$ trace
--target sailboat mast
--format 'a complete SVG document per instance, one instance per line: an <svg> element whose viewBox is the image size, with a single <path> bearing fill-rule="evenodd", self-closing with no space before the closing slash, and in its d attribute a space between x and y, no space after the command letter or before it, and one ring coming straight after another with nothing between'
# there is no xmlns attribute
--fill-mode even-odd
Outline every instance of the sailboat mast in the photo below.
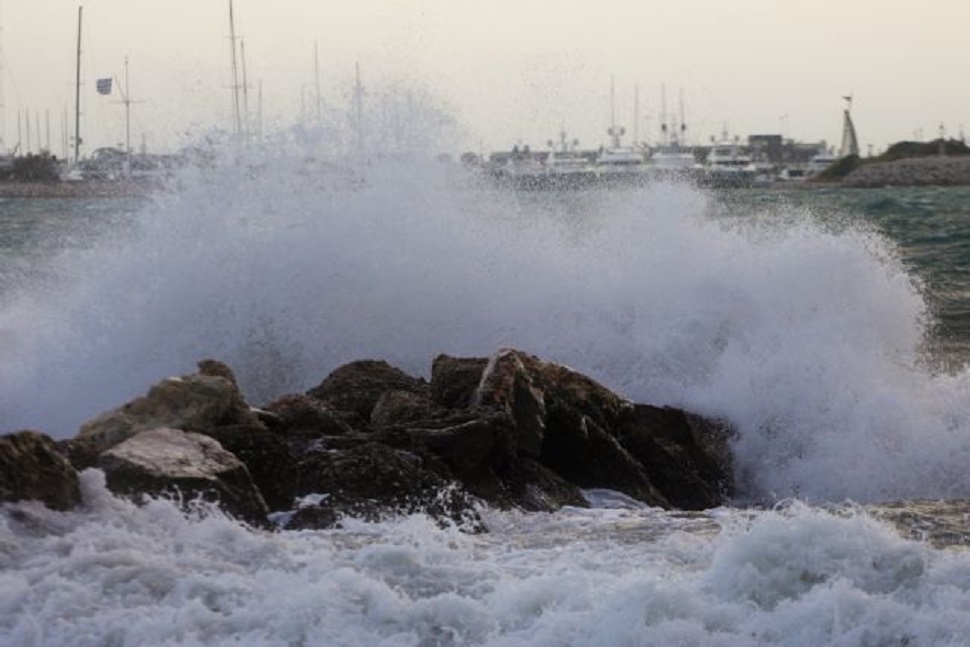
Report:
<svg viewBox="0 0 970 647"><path fill-rule="evenodd" d="M6 113L4 73L4 64L5 56L3 48L4 43L4 39L2 21L2 5L0 5L0 154L5 153L8 148L6 137Z"/></svg>
<svg viewBox="0 0 970 647"><path fill-rule="evenodd" d="M239 93L238 72L236 53L236 39L234 21L233 1L229 0L230 41L231 49L231 78L232 90L233 112L233 120L234 134L239 135L241 128L241 119Z"/></svg>
<svg viewBox="0 0 970 647"><path fill-rule="evenodd" d="M80 97L81 75L81 43L83 6L78 6L78 24L77 39L76 62L75 104L75 139L74 158L75 166L79 161L79 153L81 141L80 128Z"/></svg>
<svg viewBox="0 0 970 647"><path fill-rule="evenodd" d="M244 40L240 39L240 53L242 68L243 113L242 128L244 139L248 142L251 127L251 123L248 99L248 80L245 51L245 45Z"/></svg>
<svg viewBox="0 0 970 647"><path fill-rule="evenodd" d="M131 102L130 98L129 77L129 59L126 55L125 60L125 87L124 98L126 121L126 145L125 150L130 168L131 145L130 140L130 106Z"/></svg>
<svg viewBox="0 0 970 647"><path fill-rule="evenodd" d="M615 97L615 77L611 75L611 86L610 90L611 94L611 125L607 132L611 137L611 146L614 148L620 148L620 138L623 132L622 128L617 127L616 122Z"/></svg>
<svg viewBox="0 0 970 647"><path fill-rule="evenodd" d="M634 95L634 110L633 141L636 146L639 142L639 86L636 84Z"/></svg>
<svg viewBox="0 0 970 647"><path fill-rule="evenodd" d="M611 75L611 130L615 129L616 125L615 102L615 77Z"/></svg>
<svg viewBox="0 0 970 647"><path fill-rule="evenodd" d="M679 125L678 146L683 146L686 142L686 132L687 128L685 114L683 94L683 90L682 87L679 91L679 117L680 121Z"/></svg>
<svg viewBox="0 0 970 647"><path fill-rule="evenodd" d="M666 92L665 84L661 83L661 112L660 117L661 139L661 145L666 146L670 145L669 131L667 117Z"/></svg>
<svg viewBox="0 0 970 647"><path fill-rule="evenodd" d="M363 155L364 149L364 135L363 112L363 88L361 80L360 67L359 61L355 66L355 75L354 108L356 121L357 137L357 146L358 154Z"/></svg>
<svg viewBox="0 0 970 647"><path fill-rule="evenodd" d="M318 45L315 41L314 46L314 64L315 86L316 120L318 124L322 123L321 98L321 89L320 72L318 50Z"/></svg>

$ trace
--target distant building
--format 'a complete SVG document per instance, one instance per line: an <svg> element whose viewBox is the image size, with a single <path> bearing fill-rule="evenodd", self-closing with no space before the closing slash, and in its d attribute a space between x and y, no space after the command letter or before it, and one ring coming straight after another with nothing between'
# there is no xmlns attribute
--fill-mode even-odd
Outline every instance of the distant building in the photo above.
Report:
<svg viewBox="0 0 970 647"><path fill-rule="evenodd" d="M783 163L783 137L780 135L750 135L748 138L748 150L749 154L756 163L768 163L776 165Z"/></svg>

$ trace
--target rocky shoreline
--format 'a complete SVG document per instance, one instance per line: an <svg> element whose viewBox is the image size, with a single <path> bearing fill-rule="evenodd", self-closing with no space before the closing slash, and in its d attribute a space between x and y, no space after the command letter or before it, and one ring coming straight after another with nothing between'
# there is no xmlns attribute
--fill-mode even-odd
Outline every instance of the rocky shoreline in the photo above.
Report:
<svg viewBox="0 0 970 647"><path fill-rule="evenodd" d="M411 376L382 361L364 360L341 366L306 393L287 395L257 409L245 401L228 366L213 360L199 362L199 372L158 382L147 394L84 423L75 437L57 442L41 431L25 430L0 436L0 503L37 499L53 509L68 510L82 504L78 473L88 468L102 469L109 490L141 502L148 496L169 496L190 510L200 499L217 505L227 514L254 527L293 529L334 527L345 516L374 519L417 511L470 531L484 530L477 514L482 505L548 512L566 505L587 507L582 489L607 488L649 505L668 509L701 510L722 506L734 494L729 425L677 409L629 402L585 375L517 350L504 349L487 358L436 357L429 381Z"/></svg>
<svg viewBox="0 0 970 647"><path fill-rule="evenodd" d="M854 188L877 188L895 186L970 186L970 156L935 156L933 157L915 157L882 162L876 162L863 165L848 174L839 185Z"/></svg>

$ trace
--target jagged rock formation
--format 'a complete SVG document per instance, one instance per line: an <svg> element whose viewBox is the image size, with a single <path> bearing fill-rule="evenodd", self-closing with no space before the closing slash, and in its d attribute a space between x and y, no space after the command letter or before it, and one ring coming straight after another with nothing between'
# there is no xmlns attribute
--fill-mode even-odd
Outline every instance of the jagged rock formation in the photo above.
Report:
<svg viewBox="0 0 970 647"><path fill-rule="evenodd" d="M436 357L429 381L411 376L382 361L364 360L341 366L304 394L287 395L257 410L247 405L228 366L204 359L198 373L160 381L146 395L84 423L76 437L57 444L34 431L0 437L0 461L20 482L39 481L38 460L2 450L28 443L69 473L94 466L104 470L110 490L134 498L175 494L186 504L196 497L219 504L228 514L255 525L265 524L268 511L281 511L287 528L331 526L346 514L375 519L385 514L423 512L473 530L482 528L476 512L479 503L537 511L587 505L581 488L611 488L652 506L701 510L723 504L733 492L728 426L677 409L631 403L585 375L517 350L503 349L489 358ZM58 507L69 507L79 499L52 497L34 487L10 487L0 480L0 501L36 498Z"/></svg>

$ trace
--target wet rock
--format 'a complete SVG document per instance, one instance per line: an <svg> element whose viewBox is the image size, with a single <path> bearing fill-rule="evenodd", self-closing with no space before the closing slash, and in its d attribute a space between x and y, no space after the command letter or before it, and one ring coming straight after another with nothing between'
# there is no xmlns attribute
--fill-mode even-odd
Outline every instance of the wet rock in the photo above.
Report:
<svg viewBox="0 0 970 647"><path fill-rule="evenodd" d="M728 428L678 409L634 404L584 374L514 349L502 349L489 358L435 357L430 384L380 361L364 360L341 366L307 394L285 396L257 411L244 401L229 367L215 360L200 361L198 374L161 381L144 396L86 423L78 436L59 445L75 467L99 466L107 471L109 487L134 497L176 491L218 502L228 513L256 524L265 522L267 510L290 511L295 501L319 494L318 502L294 510L287 521L295 527L328 527L348 513L369 518L420 511L442 521L477 528L479 503L537 511L588 505L579 488L611 488L652 506L701 509L722 505L733 491Z"/></svg>
<svg viewBox="0 0 970 647"><path fill-rule="evenodd" d="M308 454L300 464L300 477L297 489L298 496L328 494L328 503L337 513L377 519L389 514L406 514L421 512L439 520L464 524L478 524L475 500L431 468L423 457L415 453L374 442L367 443L342 450L329 450Z"/></svg>
<svg viewBox="0 0 970 647"><path fill-rule="evenodd" d="M39 500L51 509L67 510L82 502L78 476L76 471L51 438L40 432L26 430L0 436L0 503L24 500Z"/></svg>
<svg viewBox="0 0 970 647"><path fill-rule="evenodd" d="M97 466L104 471L107 485L111 491L141 501L146 495L175 497L183 506L190 507L196 498L215 503L228 514L257 526L267 526L268 508L244 464L212 438L199 434L168 428L156 428L133 436L99 455Z"/></svg>
<svg viewBox="0 0 970 647"><path fill-rule="evenodd" d="M384 392L377 401L371 413L371 427L376 430L407 423L428 418L432 411L432 404L426 393L402 390L390 390Z"/></svg>
<svg viewBox="0 0 970 647"><path fill-rule="evenodd" d="M337 512L326 503L302 506L292 513L282 526L285 530L311 530L332 528L339 525L339 518Z"/></svg>
<svg viewBox="0 0 970 647"><path fill-rule="evenodd" d="M734 492L729 442L731 430L726 426L674 408L636 405L625 415L620 427L619 436L622 446L643 465L654 485L674 507L687 510L701 510L723 505Z"/></svg>
<svg viewBox="0 0 970 647"><path fill-rule="evenodd" d="M287 510L292 506L296 491L298 472L295 456L291 446L284 437L259 425L233 425L212 428L205 431L204 435L214 439L226 450L230 452L243 463L270 510Z"/></svg>
<svg viewBox="0 0 970 647"><path fill-rule="evenodd" d="M445 408L456 409L469 407L479 387L485 369L489 362L488 358L464 358L454 357L442 354L435 357L432 363L430 385L431 399L437 405Z"/></svg>
<svg viewBox="0 0 970 647"><path fill-rule="evenodd" d="M669 503L651 482L643 466L622 447L615 436L618 421L631 404L591 378L559 364L543 361L534 356L511 349L504 349L490 359L472 404L498 407L507 412L515 422L513 451L523 458L536 458L538 462L570 482L582 487L595 487L615 489L650 505L669 507Z"/></svg>
<svg viewBox="0 0 970 647"><path fill-rule="evenodd" d="M490 414L458 412L444 418L425 420L394 430L408 438L411 450L423 454L430 453L444 461L448 470L437 470L456 478L476 496L493 503L502 504L502 485L498 472L514 458L509 452L507 439L511 432L511 422L506 416L496 413Z"/></svg>
<svg viewBox="0 0 970 647"><path fill-rule="evenodd" d="M222 377L228 380L234 385L239 386L232 369L226 364L215 359L207 358L197 362L198 372L201 375Z"/></svg>
<svg viewBox="0 0 970 647"><path fill-rule="evenodd" d="M529 459L522 459L513 463L501 476L504 498L512 505L523 510L537 512L547 512L556 511L564 506L589 507L588 502L577 485L569 482L560 475L537 462Z"/></svg>
<svg viewBox="0 0 970 647"><path fill-rule="evenodd" d="M355 430L347 421L346 417L334 411L318 399L300 394L283 396L263 408L277 417L273 427L275 431L287 437L306 437L335 436L350 434Z"/></svg>
<svg viewBox="0 0 970 647"><path fill-rule="evenodd" d="M163 380L152 387L146 395L135 399L113 410L103 413L82 425L76 438L82 441L85 448L83 453L96 455L143 431L165 427L196 432L227 425L240 424L260 425L259 419L243 398L234 382L220 375L193 374Z"/></svg>
<svg viewBox="0 0 970 647"><path fill-rule="evenodd" d="M576 408L560 401L550 407L546 436L539 462L567 480L583 488L604 488L616 490L652 506L668 508L672 505L652 482L646 468L623 447L615 436Z"/></svg>
<svg viewBox="0 0 970 647"><path fill-rule="evenodd" d="M546 407L542 385L538 382L540 363L537 358L514 350L501 350L490 358L483 372L479 387L474 392L471 402L473 407L497 408L507 413L514 422L515 432L512 436L512 451L530 457L538 457L541 453L546 424Z"/></svg>
<svg viewBox="0 0 970 647"><path fill-rule="evenodd" d="M333 409L354 414L365 423L370 421L374 406L386 391L397 390L417 392L427 392L427 382L408 375L384 361L360 360L343 365L335 370L317 386L307 391L307 395L317 399Z"/></svg>

